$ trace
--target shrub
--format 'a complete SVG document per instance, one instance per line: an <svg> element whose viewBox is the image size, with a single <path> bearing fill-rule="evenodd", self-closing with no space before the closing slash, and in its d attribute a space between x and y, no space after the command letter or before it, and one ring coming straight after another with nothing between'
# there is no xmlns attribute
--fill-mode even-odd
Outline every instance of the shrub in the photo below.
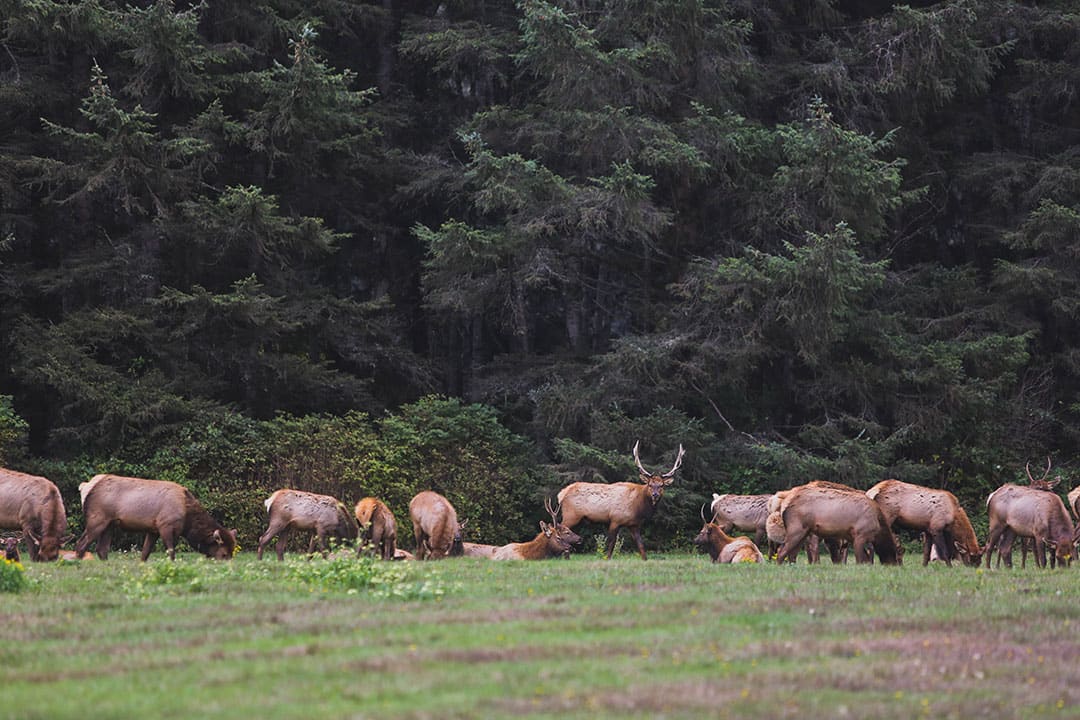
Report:
<svg viewBox="0 0 1080 720"><path fill-rule="evenodd" d="M23 566L20 562L15 561L4 558L0 558L0 592L12 593L16 593L20 592L27 587L28 583Z"/></svg>
<svg viewBox="0 0 1080 720"><path fill-rule="evenodd" d="M28 425L13 409L11 396L0 395L0 466L9 461L26 443Z"/></svg>
<svg viewBox="0 0 1080 720"><path fill-rule="evenodd" d="M445 593L445 588L432 569L426 567L422 577L413 577L421 571L404 563L388 563L369 556L356 557L351 554L333 556L326 561L312 560L291 560L288 565L290 576L307 585L326 591L344 591L350 593L366 592L379 597L390 597L404 599L429 599L439 597Z"/></svg>

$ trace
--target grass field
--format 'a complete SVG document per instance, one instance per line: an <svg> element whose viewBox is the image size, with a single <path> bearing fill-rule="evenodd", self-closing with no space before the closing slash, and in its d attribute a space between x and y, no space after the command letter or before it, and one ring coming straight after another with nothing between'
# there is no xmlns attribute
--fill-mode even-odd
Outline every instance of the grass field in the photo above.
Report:
<svg viewBox="0 0 1080 720"><path fill-rule="evenodd" d="M702 555L653 555L646 563L629 554L608 562L589 556L530 564L457 559L425 564L311 560L261 561L244 552L231 563L214 563L186 553L173 566L159 557L144 565L133 554L115 553L108 560L26 566L31 587L17 595L2 595L0 718L465 718L518 717L991 718L1080 716L1077 571L993 570L936 567L713 565Z"/></svg>

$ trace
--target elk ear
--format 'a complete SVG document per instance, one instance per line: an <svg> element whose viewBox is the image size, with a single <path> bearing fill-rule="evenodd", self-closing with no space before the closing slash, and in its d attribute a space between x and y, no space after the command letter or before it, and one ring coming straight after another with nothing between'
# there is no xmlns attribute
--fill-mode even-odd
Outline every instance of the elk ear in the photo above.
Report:
<svg viewBox="0 0 1080 720"><path fill-rule="evenodd" d="M669 477L671 478L667 478L663 481L664 486L668 486L674 482L674 477Z"/></svg>
<svg viewBox="0 0 1080 720"><path fill-rule="evenodd" d="M966 549L958 541L954 541L955 548L960 555L967 555L968 553Z"/></svg>
<svg viewBox="0 0 1080 720"><path fill-rule="evenodd" d="M540 521L539 525L541 530L546 536L550 537L554 528L543 521Z"/></svg>
<svg viewBox="0 0 1080 720"><path fill-rule="evenodd" d="M214 541L218 544L223 544L223 542L220 530L219 529L214 531L213 537Z"/></svg>

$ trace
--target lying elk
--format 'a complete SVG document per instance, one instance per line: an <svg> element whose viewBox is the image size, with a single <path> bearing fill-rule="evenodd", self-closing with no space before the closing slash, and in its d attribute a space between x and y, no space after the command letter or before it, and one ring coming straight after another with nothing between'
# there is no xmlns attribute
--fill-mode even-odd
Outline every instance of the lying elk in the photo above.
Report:
<svg viewBox="0 0 1080 720"><path fill-rule="evenodd" d="M937 557L950 565L957 555L969 566L979 566L982 554L982 549L967 515L953 494L945 490L929 488L892 479L879 482L867 491L866 495L878 503L891 529L900 528L922 532L924 541L923 562L926 566L931 558L931 547L935 548Z"/></svg>
<svg viewBox="0 0 1080 720"><path fill-rule="evenodd" d="M568 554L574 546L582 541L580 537L558 519L559 507L553 508L549 499L545 499L545 507L551 518L551 524L540 521L540 532L530 542L512 543L495 548L490 557L495 560L538 560Z"/></svg>
<svg viewBox="0 0 1080 720"><path fill-rule="evenodd" d="M193 549L211 558L225 560L232 559L236 545L236 531L225 528L212 517L187 488L174 482L101 474L79 485L86 529L75 545L76 557L83 558L90 544L96 543L96 551L101 560L107 559L114 528L145 533L141 559L147 561L159 534L171 560L175 560L175 547L179 537L184 537Z"/></svg>
<svg viewBox="0 0 1080 720"><path fill-rule="evenodd" d="M993 552L998 547L999 541L1004 541L1000 551L1001 556L1007 567L1011 567L1011 550L1012 538L1009 533L1022 538L1033 538L1036 565L1041 568L1046 566L1045 549L1047 545L1054 549L1056 561L1066 566L1071 563L1076 539L1076 530L1061 498L1055 493L1009 483L989 494L987 501L989 528L985 550L985 564L989 569Z"/></svg>
<svg viewBox="0 0 1080 720"><path fill-rule="evenodd" d="M748 537L743 536L733 537L727 534L715 516L711 522L706 519L703 504L701 514L704 525L699 533L693 540L694 544L706 550L709 554L713 563L760 563L764 562L764 557L754 542Z"/></svg>
<svg viewBox="0 0 1080 720"><path fill-rule="evenodd" d="M265 546L276 536L278 540L275 548L278 560L283 561L289 535L296 530L313 532L307 552L312 554L318 545L325 557L328 553L327 537L332 537L342 541L354 541L358 534L356 521L341 502L331 496L292 489L281 489L274 492L264 503L268 514L268 527L258 540L257 556L261 561Z"/></svg>
<svg viewBox="0 0 1080 720"><path fill-rule="evenodd" d="M417 560L438 559L449 556L459 556L463 554L463 535L464 521L459 522L456 511L453 506L444 496L432 491L422 491L412 498L409 505L409 512L413 525Z"/></svg>
<svg viewBox="0 0 1080 720"><path fill-rule="evenodd" d="M354 512L361 529L361 536L365 544L374 548L383 560L394 560L396 545L396 521L391 511L382 501L372 497L367 497L360 500L355 507ZM360 547L358 553L364 548Z"/></svg>
<svg viewBox="0 0 1080 720"><path fill-rule="evenodd" d="M57 559L63 535L67 532L67 519L65 507L58 488L46 478L0 468L0 530L20 530L32 561L52 561Z"/></svg>
<svg viewBox="0 0 1080 720"><path fill-rule="evenodd" d="M796 550L810 532L828 541L846 541L854 550L857 563L870 563L875 552L882 564L899 564L899 554L895 539L880 506L863 492L840 484L816 481L777 494L773 501L784 527L785 541L777 553L777 563L781 563ZM834 562L839 561L839 546L830 544Z"/></svg>
<svg viewBox="0 0 1080 720"><path fill-rule="evenodd" d="M675 473L681 466L685 452L681 443L673 468L662 474L652 473L645 469L639 458L639 441L633 447L633 456L639 472L640 483L627 482L603 483L575 482L562 489L557 496L563 515L563 521L567 527L574 528L583 520L605 524L607 528L606 557L611 558L620 528L627 528L635 541L642 559L647 559L641 535L641 525L653 515L666 487L673 482Z"/></svg>

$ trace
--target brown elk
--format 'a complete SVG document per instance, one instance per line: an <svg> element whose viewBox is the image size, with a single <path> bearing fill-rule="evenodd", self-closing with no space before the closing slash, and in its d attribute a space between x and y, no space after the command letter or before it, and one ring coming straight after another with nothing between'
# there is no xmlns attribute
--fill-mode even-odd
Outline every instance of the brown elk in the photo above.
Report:
<svg viewBox="0 0 1080 720"><path fill-rule="evenodd" d="M764 562L764 557L754 542L748 537L743 536L733 537L727 534L715 516L711 522L706 520L703 505L701 514L704 525L699 533L693 540L694 544L706 550L709 554L713 563L736 563L740 562L759 563Z"/></svg>
<svg viewBox="0 0 1080 720"><path fill-rule="evenodd" d="M443 558L449 556L459 556L463 554L463 535L464 521L459 522L456 511L451 503L443 496L433 491L422 491L412 498L409 505L409 511L413 526L416 545L416 557L422 560Z"/></svg>
<svg viewBox="0 0 1080 720"><path fill-rule="evenodd" d="M367 497L360 500L355 507L355 516L361 528L361 536L365 544L373 547L383 560L393 560L396 548L396 520L387 506L381 501L373 497Z"/></svg>
<svg viewBox="0 0 1080 720"><path fill-rule="evenodd" d="M875 552L882 564L900 564L897 545L880 506L863 492L840 484L815 481L778 494L779 512L785 531L785 541L777 553L777 562L781 563L798 548L808 534L813 533L828 541L846 541L854 550L857 563L871 563ZM834 562L840 561L839 545L830 545Z"/></svg>
<svg viewBox="0 0 1080 720"><path fill-rule="evenodd" d="M232 559L236 545L236 531L225 528L211 516L188 489L174 482L101 474L79 485L86 528L74 547L77 557L83 558L90 544L96 543L97 555L103 560L107 559L114 528L145 533L141 559L146 562L159 534L171 559L175 559L175 546L180 536L184 537L192 548L213 559Z"/></svg>
<svg viewBox="0 0 1080 720"><path fill-rule="evenodd" d="M1054 492L1061 479L1059 476L1050 481L1048 477L1052 466L1052 459L1047 457L1047 466L1043 474L1039 479L1035 479L1030 470L1030 463L1026 463L1025 470L1029 482L1028 487L1033 489ZM1012 550L1016 535L1011 529L1006 528L999 539L997 545L998 555L997 564L999 568L1003 561L1011 568ZM1026 559L1029 552L1033 552L1034 541L1032 537L1021 537L1022 567L1026 567ZM1052 567L1056 566L1056 555L1051 555L1049 559ZM1073 504L1070 499L1069 505L1070 509Z"/></svg>
<svg viewBox="0 0 1080 720"><path fill-rule="evenodd" d="M496 560L536 560L559 556L569 553L574 545L579 544L582 538L558 519L559 507L553 508L549 499L545 499L545 507L551 517L551 524L540 521L540 531L532 541L520 543L512 543L495 548L490 557Z"/></svg>
<svg viewBox="0 0 1080 720"><path fill-rule="evenodd" d="M766 526L769 513L768 504L772 495L768 494L745 495L713 493L710 508L714 522L726 533L737 531L754 533L754 543L759 546L768 541Z"/></svg>
<svg viewBox="0 0 1080 720"><path fill-rule="evenodd" d="M344 505L334 497L292 489L281 489L274 492L264 503L269 516L267 529L258 539L257 558L262 559L265 546L276 536L278 540L275 548L278 560L283 561L288 538L292 532L299 530L313 533L307 552L312 554L317 546L321 548L324 558L328 553L327 537L331 537L343 541L354 541L357 537L357 523Z"/></svg>
<svg viewBox="0 0 1080 720"><path fill-rule="evenodd" d="M606 558L611 558L620 528L627 528L635 541L642 559L647 559L641 535L641 525L653 515L666 487L674 481L674 475L681 466L685 451L680 443L674 466L667 472L660 474L652 473L645 469L639 458L639 441L634 445L633 454L639 473L640 483L627 482L603 483L575 482L563 488L558 494L557 498L563 513L563 521L567 527L574 528L583 520L607 525Z"/></svg>
<svg viewBox="0 0 1080 720"><path fill-rule="evenodd" d="M923 558L924 565L929 564L932 545L936 550L937 556L948 564L958 555L968 566L979 566L982 550L968 516L952 493L945 490L929 488L893 479L878 482L866 492L867 496L876 501L881 508L891 529L900 528L917 531L923 534L924 543Z"/></svg>
<svg viewBox="0 0 1080 720"><path fill-rule="evenodd" d="M57 559L62 537L67 532L67 519L65 507L58 488L46 478L0 468L0 529L20 530L26 543L30 559L34 561L52 561Z"/></svg>
<svg viewBox="0 0 1080 720"><path fill-rule="evenodd" d="M1061 498L1055 493L1009 483L1000 487L987 497L989 529L985 550L985 565L989 569L993 551L999 548L1001 557L1007 567L1011 567L1011 552L1012 536L1033 538L1036 565L1041 568L1046 566L1045 550L1047 545L1054 549L1056 562L1069 565L1075 550L1076 530Z"/></svg>
<svg viewBox="0 0 1080 720"><path fill-rule="evenodd" d="M19 536L8 536L0 540L0 558L13 562L20 562L21 559L18 547L21 537Z"/></svg>

